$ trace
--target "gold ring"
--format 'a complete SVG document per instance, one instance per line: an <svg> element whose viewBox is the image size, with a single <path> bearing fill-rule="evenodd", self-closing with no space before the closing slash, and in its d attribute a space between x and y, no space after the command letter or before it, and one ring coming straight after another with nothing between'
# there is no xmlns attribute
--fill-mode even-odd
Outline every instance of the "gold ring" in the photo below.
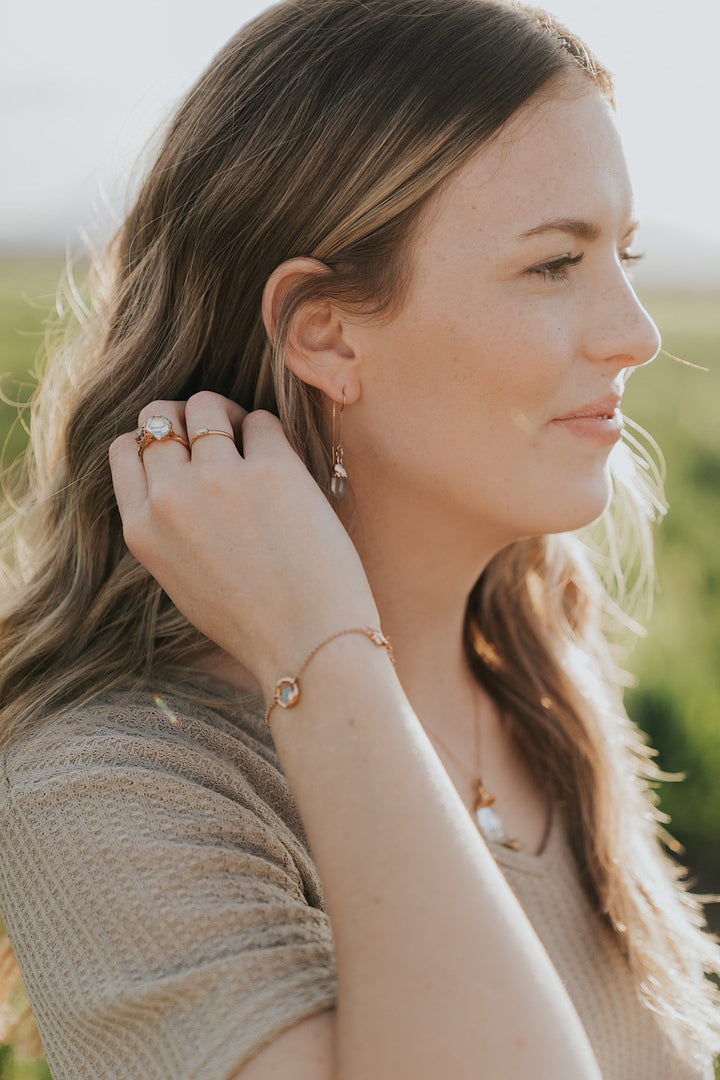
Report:
<svg viewBox="0 0 720 1080"><path fill-rule="evenodd" d="M223 430L217 429L199 428L191 440L189 445L191 449L194 443L194 442L203 437L210 435L221 435L231 439L235 444L235 439L234 435Z"/></svg>
<svg viewBox="0 0 720 1080"><path fill-rule="evenodd" d="M172 422L168 417L158 415L149 417L136 433L135 439L138 444L138 456L142 462L144 450L150 443L168 440L178 441L187 449L191 448L188 441L173 431Z"/></svg>

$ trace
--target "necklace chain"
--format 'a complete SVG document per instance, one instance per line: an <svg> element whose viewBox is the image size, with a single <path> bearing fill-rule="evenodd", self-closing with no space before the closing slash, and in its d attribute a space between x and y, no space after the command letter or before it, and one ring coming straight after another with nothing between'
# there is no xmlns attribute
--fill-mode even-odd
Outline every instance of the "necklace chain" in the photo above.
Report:
<svg viewBox="0 0 720 1080"><path fill-rule="evenodd" d="M480 763L480 726L478 700L478 695L476 691L473 695L474 711L475 764L475 775L473 779L474 800L473 809L476 823L483 833L487 833L505 846L515 850L521 850L522 844L515 838L509 838L496 811L491 808L496 801L495 796L490 793L484 785L481 778ZM467 770L467 764L463 762L433 733L428 730L428 734L432 736L445 752Z"/></svg>

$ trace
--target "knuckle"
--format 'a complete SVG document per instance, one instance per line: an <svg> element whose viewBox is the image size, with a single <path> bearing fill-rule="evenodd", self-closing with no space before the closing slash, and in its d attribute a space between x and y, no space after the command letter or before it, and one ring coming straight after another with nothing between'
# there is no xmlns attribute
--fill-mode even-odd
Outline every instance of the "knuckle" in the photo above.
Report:
<svg viewBox="0 0 720 1080"><path fill-rule="evenodd" d="M203 479L203 499L213 505L220 505L232 500L234 487L233 480L223 469L214 469L206 474Z"/></svg>
<svg viewBox="0 0 720 1080"><path fill-rule="evenodd" d="M149 504L151 516L165 523L170 523L181 513L181 497L176 485L168 483L155 482L149 495Z"/></svg>
<svg viewBox="0 0 720 1080"><path fill-rule="evenodd" d="M192 395L188 400L187 405L193 409L213 408L224 401L223 396L211 390L203 389Z"/></svg>
<svg viewBox="0 0 720 1080"><path fill-rule="evenodd" d="M178 418L182 418L184 402L180 401L157 399L142 408L138 414L137 426L141 427L150 417L159 415L166 416L173 421L177 422Z"/></svg>
<svg viewBox="0 0 720 1080"><path fill-rule="evenodd" d="M278 416L270 411L265 409L257 409L247 414L245 422L260 423L281 426L280 420Z"/></svg>
<svg viewBox="0 0 720 1080"><path fill-rule="evenodd" d="M137 422L138 427L142 426L143 424L149 417L162 413L164 404L161 400L154 400L146 405L138 411Z"/></svg>
<svg viewBox="0 0 720 1080"><path fill-rule="evenodd" d="M255 429L260 432L269 431L283 432L282 424L278 416L268 410L262 409L257 409L246 414L242 421L242 430Z"/></svg>

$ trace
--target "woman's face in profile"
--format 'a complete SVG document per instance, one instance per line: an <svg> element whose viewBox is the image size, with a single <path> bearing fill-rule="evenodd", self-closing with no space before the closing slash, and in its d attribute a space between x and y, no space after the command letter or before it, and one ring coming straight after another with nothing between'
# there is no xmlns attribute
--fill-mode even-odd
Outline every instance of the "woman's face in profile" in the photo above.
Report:
<svg viewBox="0 0 720 1080"><path fill-rule="evenodd" d="M523 108L496 137L452 177L428 212L414 245L414 274L406 306L391 322L345 326L360 364L361 397L346 413L346 446L360 449L355 475L368 463L377 495L380 483L401 488L402 497L427 500L427 506L476 517L507 541L526 535L571 530L600 516L610 496L607 462L616 442L604 444L552 421L587 403L621 391L632 368L650 361L661 347L657 329L638 301L625 273L633 230L632 189L610 106L588 82L576 80Z"/></svg>

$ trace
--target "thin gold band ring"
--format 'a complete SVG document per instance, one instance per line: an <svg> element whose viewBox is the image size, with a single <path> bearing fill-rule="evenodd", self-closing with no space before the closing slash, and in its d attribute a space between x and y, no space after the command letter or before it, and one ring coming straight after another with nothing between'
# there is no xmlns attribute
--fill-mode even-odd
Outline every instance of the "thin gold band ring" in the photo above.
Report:
<svg viewBox="0 0 720 1080"><path fill-rule="evenodd" d="M189 446L192 449L193 444L200 438L210 435L221 435L231 439L235 444L235 439L234 435L223 430L218 429L200 428L190 441Z"/></svg>

